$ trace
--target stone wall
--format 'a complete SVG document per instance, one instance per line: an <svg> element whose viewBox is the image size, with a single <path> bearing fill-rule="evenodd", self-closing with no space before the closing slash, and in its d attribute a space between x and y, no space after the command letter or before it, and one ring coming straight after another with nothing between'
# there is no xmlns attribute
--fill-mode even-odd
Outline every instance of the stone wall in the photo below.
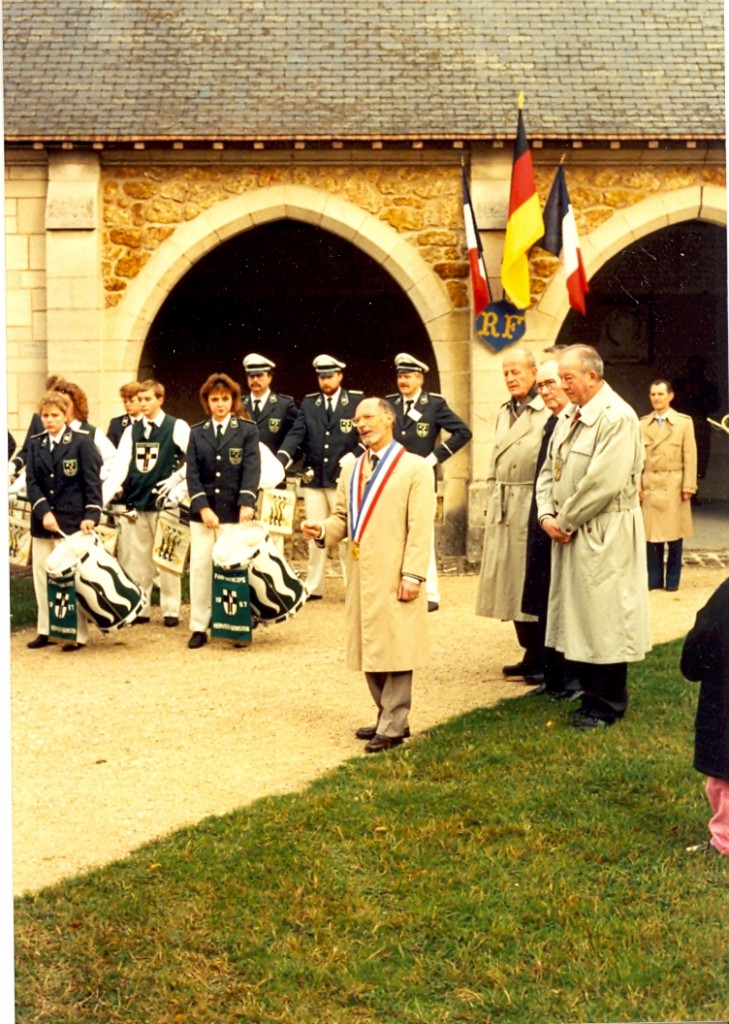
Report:
<svg viewBox="0 0 729 1024"><path fill-rule="evenodd" d="M170 166L150 165L107 167L102 172L103 215L103 258L102 269L106 306L119 304L129 281L136 276L157 248L181 225L217 203L252 190L280 184L306 185L343 197L395 228L406 237L444 282L455 309L465 309L469 302L467 284L469 270L464 247L460 168L452 166L398 167L333 167Z"/></svg>

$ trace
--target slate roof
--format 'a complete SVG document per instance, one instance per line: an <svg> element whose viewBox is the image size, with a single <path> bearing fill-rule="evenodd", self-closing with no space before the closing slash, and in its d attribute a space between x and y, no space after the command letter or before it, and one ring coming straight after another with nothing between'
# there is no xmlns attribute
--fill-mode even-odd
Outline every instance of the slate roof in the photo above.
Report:
<svg viewBox="0 0 729 1024"><path fill-rule="evenodd" d="M524 89L526 125L531 138L724 138L723 0L446 0L3 0L6 138L11 139L269 139L478 138L513 137L517 94Z"/></svg>

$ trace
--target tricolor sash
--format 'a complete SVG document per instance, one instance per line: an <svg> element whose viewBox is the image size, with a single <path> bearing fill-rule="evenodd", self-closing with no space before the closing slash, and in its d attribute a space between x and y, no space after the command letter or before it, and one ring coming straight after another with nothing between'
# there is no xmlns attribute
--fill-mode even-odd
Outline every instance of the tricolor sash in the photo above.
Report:
<svg viewBox="0 0 729 1024"><path fill-rule="evenodd" d="M354 558L358 557L360 542L370 520L371 515L395 467L405 452L405 448L394 440L381 454L370 478L363 487L363 477L364 461L369 455L365 453L357 459L350 482L350 503L349 508L352 551Z"/></svg>

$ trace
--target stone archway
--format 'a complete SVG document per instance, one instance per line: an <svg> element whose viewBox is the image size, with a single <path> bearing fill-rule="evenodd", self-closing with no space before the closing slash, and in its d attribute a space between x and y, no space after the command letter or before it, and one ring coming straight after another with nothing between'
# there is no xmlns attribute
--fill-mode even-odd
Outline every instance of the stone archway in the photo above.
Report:
<svg viewBox="0 0 729 1024"><path fill-rule="evenodd" d="M448 343L467 340L467 333L460 339L454 336L454 310L442 281L409 243L393 228L351 202L307 186L280 184L223 201L180 227L162 244L136 278L131 282L122 302L105 313L106 370L114 372L119 381L135 376L147 332L163 302L174 286L201 257L232 236L269 221L287 218L317 225L349 241L379 263L401 287L416 310L427 332L436 355L444 390L448 390L448 375L467 372L467 353Z"/></svg>
<svg viewBox="0 0 729 1024"><path fill-rule="evenodd" d="M711 184L700 186L691 186L654 196L621 210L589 234L581 238L581 248L588 281L605 264L629 244L664 227L694 219L705 221L723 227L727 226L727 207L726 188ZM561 265L530 315L536 328L535 334L544 345L554 344L564 321L570 311L563 270Z"/></svg>

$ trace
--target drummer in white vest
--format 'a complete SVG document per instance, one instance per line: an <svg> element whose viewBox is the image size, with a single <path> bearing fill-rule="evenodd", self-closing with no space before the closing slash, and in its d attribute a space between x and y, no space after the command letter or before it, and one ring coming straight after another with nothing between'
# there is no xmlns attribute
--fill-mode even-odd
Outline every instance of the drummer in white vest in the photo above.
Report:
<svg viewBox="0 0 729 1024"><path fill-rule="evenodd" d="M90 434L84 430L73 430L65 423L71 404L69 397L61 392L49 391L43 397L38 405L44 430L29 441L26 467L28 496L32 506L31 523L33 578L38 613L36 638L27 645L32 650L48 646L50 625L47 592L46 560L63 538L78 531L91 533L99 522L102 510L101 459ZM81 607L77 605L77 642L62 645L64 651L76 650L85 645L88 637L88 623Z"/></svg>
<svg viewBox="0 0 729 1024"><path fill-rule="evenodd" d="M209 376L200 389L200 399L208 418L192 427L186 458L186 473L191 513L190 584L190 636L187 647L193 649L201 648L207 641L207 632L211 620L212 598L213 548L222 533L236 524L254 519L261 468L261 461L257 429L246 409L241 406L241 386L224 373L216 373Z"/></svg>
<svg viewBox="0 0 729 1024"><path fill-rule="evenodd" d="M129 542L123 567L134 581L144 590L149 608L154 575L159 572L160 600L164 627L178 627L181 602L181 576L153 564L153 551L159 501L185 477L184 461L190 436L190 427L184 420L165 414L162 407L165 396L164 386L156 380L150 379L142 382L139 399L142 417L127 428L122 435L113 467L103 485L104 506L108 506L121 490L121 502L130 510L135 510L137 514L129 531ZM138 616L134 624L150 622L149 616Z"/></svg>

